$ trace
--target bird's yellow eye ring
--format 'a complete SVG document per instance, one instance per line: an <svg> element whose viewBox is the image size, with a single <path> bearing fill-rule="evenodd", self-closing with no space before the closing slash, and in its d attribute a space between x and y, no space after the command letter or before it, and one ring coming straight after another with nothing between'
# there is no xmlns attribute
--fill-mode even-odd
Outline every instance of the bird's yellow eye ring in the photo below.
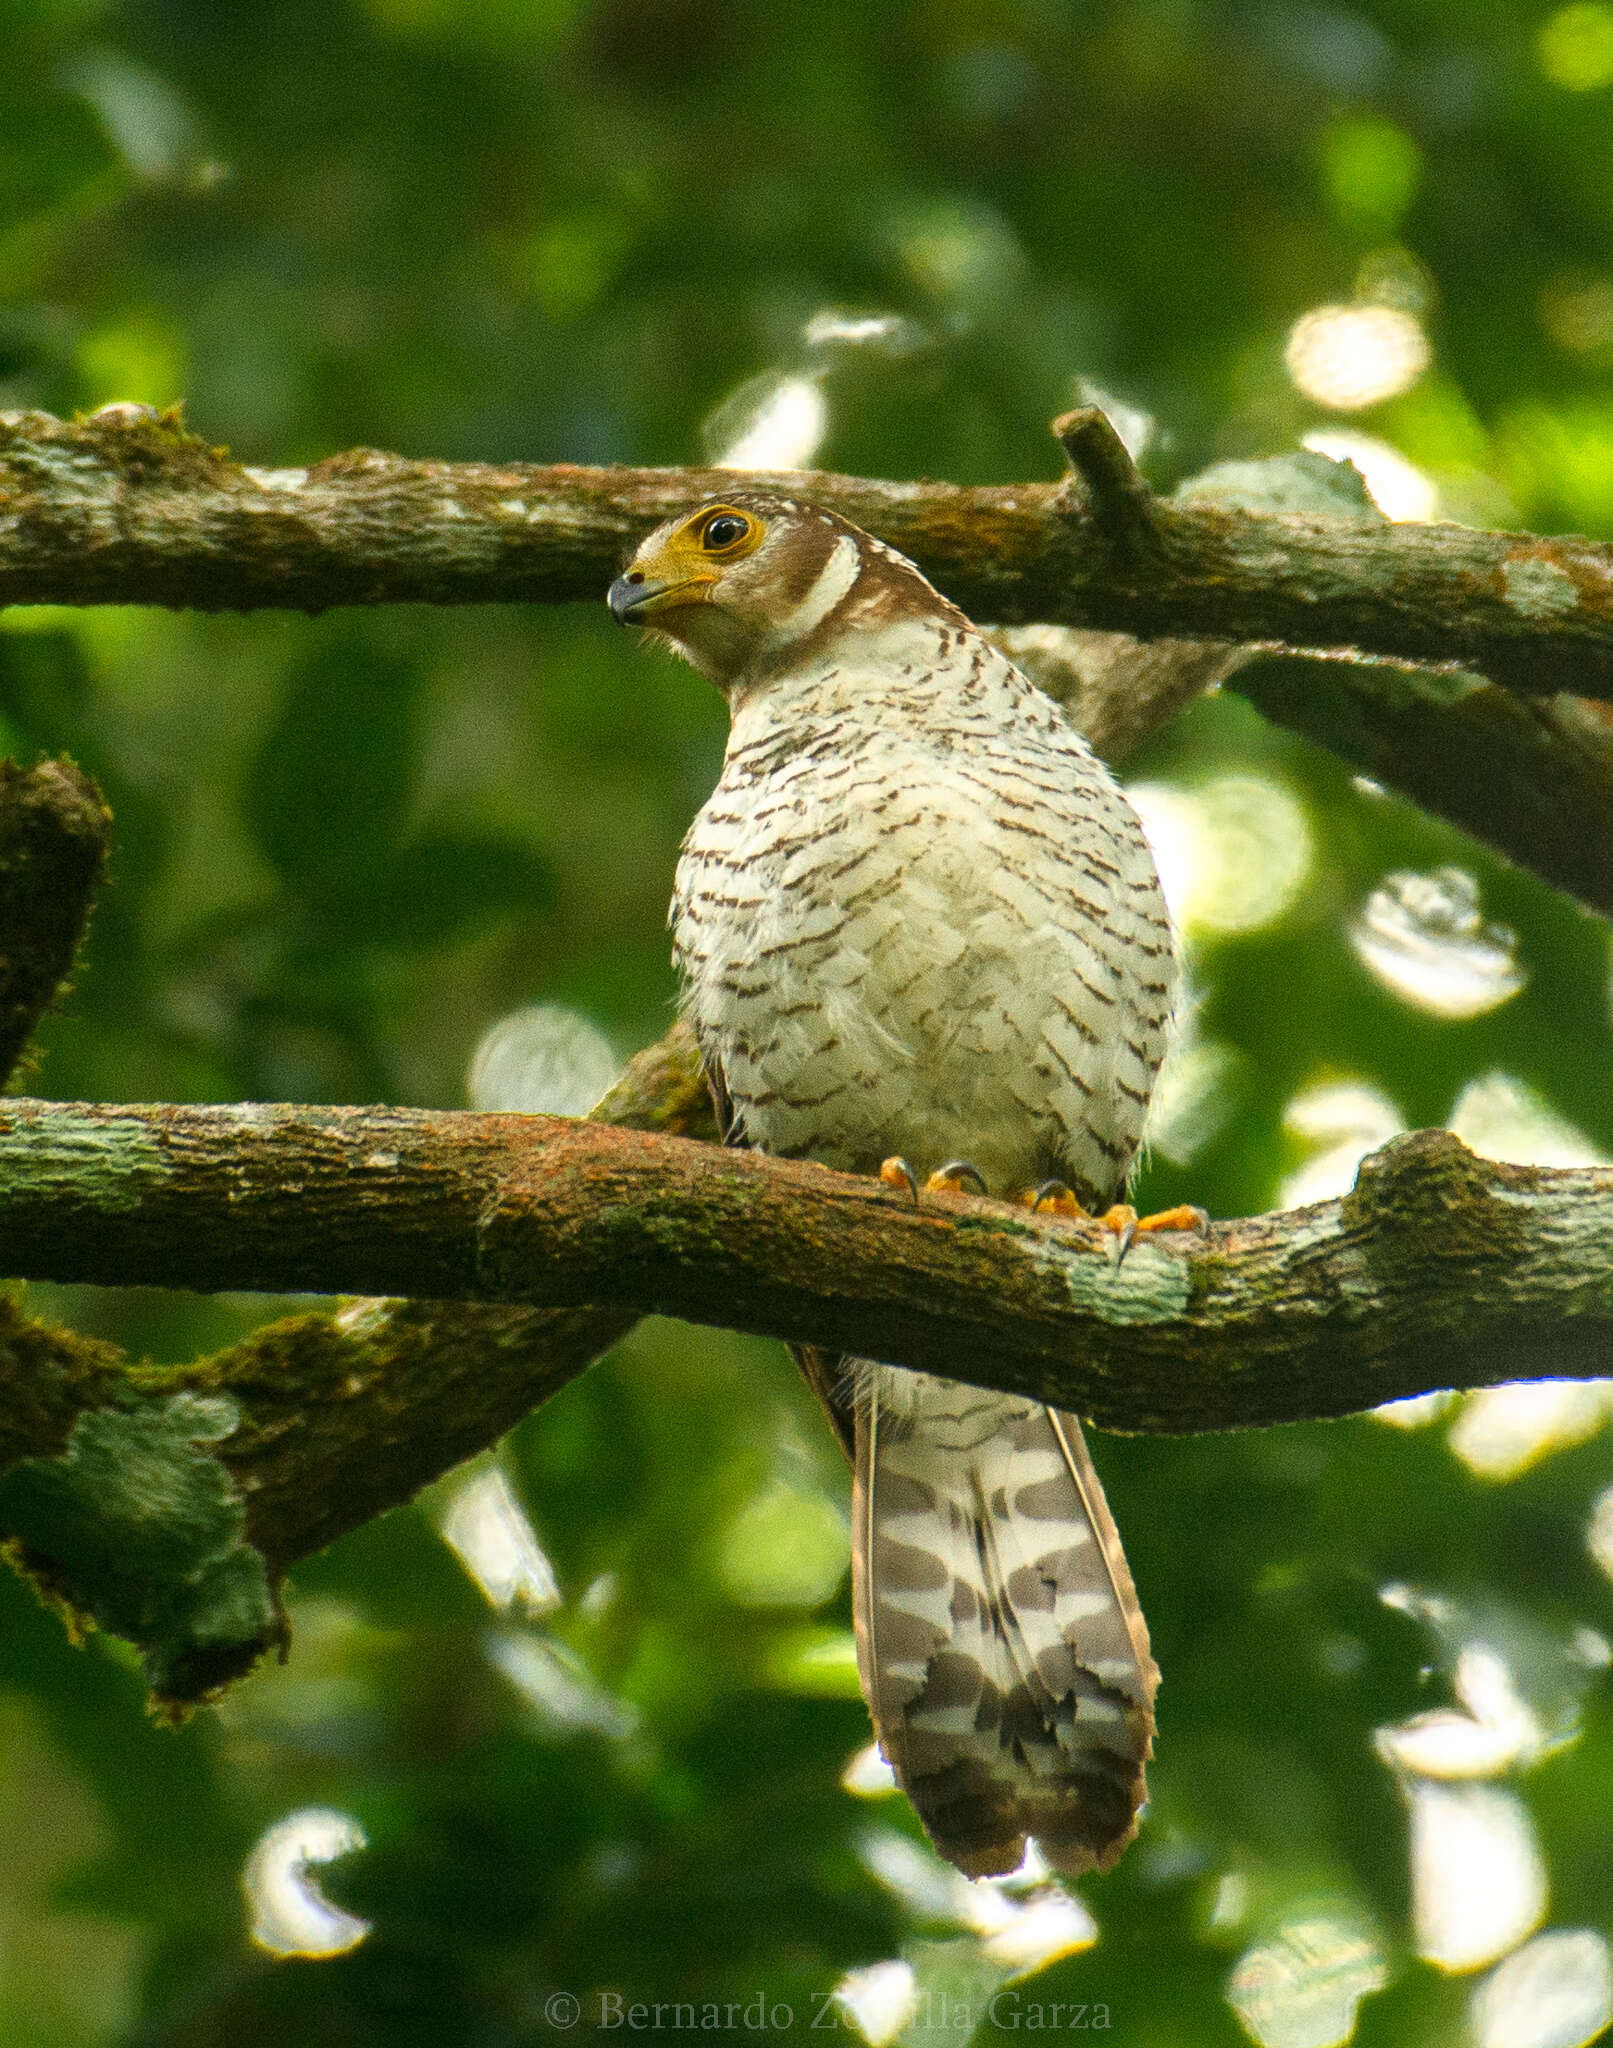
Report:
<svg viewBox="0 0 1613 2048"><path fill-rule="evenodd" d="M720 554L730 552L749 536L751 529L749 520L739 513L726 509L716 511L707 517L700 531L700 545L705 553Z"/></svg>

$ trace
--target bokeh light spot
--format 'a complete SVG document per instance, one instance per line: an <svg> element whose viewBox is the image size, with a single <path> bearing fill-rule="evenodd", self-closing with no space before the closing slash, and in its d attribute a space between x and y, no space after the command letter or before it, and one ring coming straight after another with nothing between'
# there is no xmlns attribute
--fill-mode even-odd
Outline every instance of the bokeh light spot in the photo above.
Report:
<svg viewBox="0 0 1613 2048"><path fill-rule="evenodd" d="M841 1774L841 1786L854 1796L862 1798L884 1797L899 1790L893 1769L881 1752L876 1741L853 1753Z"/></svg>
<svg viewBox="0 0 1613 2048"><path fill-rule="evenodd" d="M1496 1481L1510 1480L1550 1453L1586 1441L1602 1428L1613 1408L1613 1381L1542 1380L1517 1382L1481 1389L1467 1396L1447 1438L1451 1451L1477 1476Z"/></svg>
<svg viewBox="0 0 1613 2048"><path fill-rule="evenodd" d="M1475 2048L1580 2048L1596 2039L1613 2019L1613 1964L1605 1938L1590 1929L1542 1933L1500 1964L1474 1992L1468 2020Z"/></svg>
<svg viewBox="0 0 1613 2048"><path fill-rule="evenodd" d="M800 1492L777 1483L743 1505L730 1521L720 1543L720 1572L726 1590L738 1604L754 1606L817 1606L834 1594L850 1560L850 1537L844 1521L831 1502L820 1494Z"/></svg>
<svg viewBox="0 0 1613 2048"><path fill-rule="evenodd" d="M641 1724L637 1707L602 1688L572 1650L537 1631L511 1628L491 1634L487 1643L488 1659L524 1699L542 1731L558 1739L593 1732L623 1742L635 1734Z"/></svg>
<svg viewBox="0 0 1613 2048"><path fill-rule="evenodd" d="M1252 931L1274 923L1294 905L1309 875L1312 863L1312 837L1305 804L1282 784L1263 776L1225 775L1191 787L1146 783L1131 786L1128 793L1144 824L1173 916L1184 927L1223 936Z"/></svg>
<svg viewBox="0 0 1613 2048"><path fill-rule="evenodd" d="M1609 1578L1613 1578L1613 1485L1600 1492L1593 1504L1586 1535L1587 1548L1596 1563Z"/></svg>
<svg viewBox="0 0 1613 2048"><path fill-rule="evenodd" d="M86 407L96 408L109 403L134 402L165 408L181 401L185 396L186 354L183 338L172 326L150 313L134 312L93 329L81 338L75 355Z"/></svg>
<svg viewBox="0 0 1613 2048"><path fill-rule="evenodd" d="M1542 288L1537 303L1542 326L1559 348L1570 355L1605 357L1613 348L1613 280L1604 275L1591 277L1559 277Z"/></svg>
<svg viewBox="0 0 1613 2048"><path fill-rule="evenodd" d="M811 349L865 350L896 358L905 357L924 344L924 331L913 322L896 314L858 314L827 306L810 316L802 330L802 340Z"/></svg>
<svg viewBox="0 0 1613 2048"><path fill-rule="evenodd" d="M1416 192L1422 172L1422 154L1415 141L1402 128L1382 119L1367 117L1338 120L1322 133L1320 153L1323 188L1336 217L1347 226L1371 233L1393 234Z"/></svg>
<svg viewBox="0 0 1613 2048"><path fill-rule="evenodd" d="M918 1983L912 1967L901 1959L891 1959L846 1972L834 1990L834 2002L871 2048L883 2048L900 2034L918 2010Z"/></svg>
<svg viewBox="0 0 1613 2048"><path fill-rule="evenodd" d="M466 1081L467 1098L472 1109L489 1112L581 1116L594 1106L615 1079L619 1064L607 1038L585 1018L556 1004L527 1005L498 1020L484 1033L473 1054Z"/></svg>
<svg viewBox="0 0 1613 2048"><path fill-rule="evenodd" d="M1403 870L1391 873L1371 894L1347 933L1356 957L1389 989L1413 1006L1450 1020L1477 1017L1498 1007L1520 991L1528 977L1515 960L1516 936L1509 928L1483 920L1477 882L1468 871L1448 864L1426 874Z"/></svg>
<svg viewBox="0 0 1613 2048"><path fill-rule="evenodd" d="M1519 1164L1558 1167L1605 1165L1610 1163L1583 1132L1558 1114L1534 1088L1497 1069L1466 1083L1452 1108L1447 1128L1482 1157Z"/></svg>
<svg viewBox="0 0 1613 2048"><path fill-rule="evenodd" d="M1321 1084L1298 1092L1285 1107L1282 1121L1285 1132L1315 1149L1314 1155L1285 1178L1279 1194L1279 1206L1290 1207L1326 1200L1349 1192L1362 1159L1405 1128L1399 1108L1382 1091L1363 1081L1343 1081Z"/></svg>
<svg viewBox="0 0 1613 2048"><path fill-rule="evenodd" d="M1580 92L1597 90L1613 84L1613 7L1596 0L1577 0L1551 14L1538 30L1536 47L1541 69L1551 82L1566 90Z"/></svg>
<svg viewBox="0 0 1613 2048"><path fill-rule="evenodd" d="M1475 1642L1464 1645L1458 1655L1452 1684L1462 1708L1436 1708L1375 1732L1374 1745L1380 1757L1401 1772L1448 1781L1492 1777L1537 1754L1544 1740L1539 1721L1519 1693L1509 1665L1489 1644Z"/></svg>
<svg viewBox="0 0 1613 2048"><path fill-rule="evenodd" d="M251 1936L257 1945L278 1956L326 1957L344 1953L360 1943L370 1931L370 1924L326 1899L312 1875L312 1868L366 1847L368 1837L354 1817L328 1808L309 1808L292 1813L269 1827L255 1844L244 1867L242 1881L251 1913Z"/></svg>
<svg viewBox="0 0 1613 2048"><path fill-rule="evenodd" d="M1418 1952L1437 1967L1455 1973L1475 1969L1506 1953L1536 1928L1547 1907L1547 1877L1528 1810L1513 1792L1482 1784L1451 1784L1415 1777L1406 1783L1411 1812L1411 1862L1415 1939Z"/></svg>
<svg viewBox="0 0 1613 2048"><path fill-rule="evenodd" d="M1402 307L1382 305L1332 305L1315 308L1300 317L1291 329L1285 349L1285 363L1294 385L1306 398L1337 411L1354 411L1378 404L1409 389L1427 369L1431 358L1427 336L1417 316Z"/></svg>
<svg viewBox="0 0 1613 2048"><path fill-rule="evenodd" d="M718 409L706 426L705 436L716 466L737 469L790 470L810 466L827 430L828 405L819 383L811 377L787 376L754 380Z"/></svg>
<svg viewBox="0 0 1613 2048"><path fill-rule="evenodd" d="M555 1573L504 1473L495 1467L474 1472L456 1484L438 1521L444 1539L492 1606L502 1611L515 1608L535 1618L562 1604Z"/></svg>
<svg viewBox="0 0 1613 2048"><path fill-rule="evenodd" d="M1380 1951L1358 1916L1345 1909L1322 1909L1289 1919L1278 1932L1247 1950L1230 1975L1226 1995L1244 2028L1260 2048L1334 2048L1353 2037L1360 2000L1383 1986L1387 1975Z"/></svg>
<svg viewBox="0 0 1613 2048"><path fill-rule="evenodd" d="M1016 1974L1042 1968L1058 1958L1092 1946L1099 1936L1095 1921L1080 1900L1050 1882L1021 1901L998 1884L979 1885L973 1893L973 1929L981 1938L982 1951L989 1961Z"/></svg>
<svg viewBox="0 0 1613 2048"><path fill-rule="evenodd" d="M1315 430L1303 436L1302 447L1340 462L1350 462L1359 473L1373 501L1386 518L1399 522L1427 522L1437 517L1440 509L1439 490L1433 479L1389 443L1375 436L1342 427Z"/></svg>
<svg viewBox="0 0 1613 2048"><path fill-rule="evenodd" d="M766 1677L779 1690L811 1697L859 1699L861 1695L854 1636L848 1628L809 1627L790 1630L774 1640L768 1647L764 1662Z"/></svg>

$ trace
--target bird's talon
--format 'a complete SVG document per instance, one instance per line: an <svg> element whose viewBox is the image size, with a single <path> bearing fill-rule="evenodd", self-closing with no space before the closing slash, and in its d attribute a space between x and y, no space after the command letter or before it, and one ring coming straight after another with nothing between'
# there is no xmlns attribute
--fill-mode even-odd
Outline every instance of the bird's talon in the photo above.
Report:
<svg viewBox="0 0 1613 2048"><path fill-rule="evenodd" d="M983 1174L969 1160L959 1159L947 1163L930 1174L925 1183L927 1191L962 1192L966 1183L972 1182L977 1192L983 1196L989 1193Z"/></svg>
<svg viewBox="0 0 1613 2048"><path fill-rule="evenodd" d="M1116 1241L1115 1264L1118 1269L1139 1227L1139 1220L1135 1209L1128 1205L1112 1205L1098 1220L1101 1228L1112 1234Z"/></svg>
<svg viewBox="0 0 1613 2048"><path fill-rule="evenodd" d="M899 1155L892 1155L884 1160L880 1167L878 1177L883 1184L892 1188L906 1188L916 1209L918 1205L918 1186L913 1169L907 1160Z"/></svg>
<svg viewBox="0 0 1613 2048"><path fill-rule="evenodd" d="M1051 1214L1082 1218L1089 1215L1067 1184L1055 1178L1045 1181L1022 1197L1024 1204L1029 1207L1033 1215L1039 1212L1045 1204Z"/></svg>
<svg viewBox="0 0 1613 2048"><path fill-rule="evenodd" d="M1208 1231L1210 1220L1207 1211L1197 1205L1181 1204L1167 1210L1154 1213L1140 1219L1135 1226L1139 1232L1173 1232L1190 1231L1202 1234Z"/></svg>
<svg viewBox="0 0 1613 2048"><path fill-rule="evenodd" d="M1201 1233L1208 1231L1209 1219L1206 1211L1196 1205L1184 1204L1140 1218L1130 1205L1113 1205L1099 1220L1103 1228L1113 1233L1118 1244L1114 1263L1118 1267L1138 1234L1191 1231Z"/></svg>

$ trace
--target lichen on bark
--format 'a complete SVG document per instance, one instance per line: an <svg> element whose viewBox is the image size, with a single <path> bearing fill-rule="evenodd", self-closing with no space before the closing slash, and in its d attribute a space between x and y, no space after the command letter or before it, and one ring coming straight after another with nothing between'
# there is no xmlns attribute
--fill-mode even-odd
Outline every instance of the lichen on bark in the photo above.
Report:
<svg viewBox="0 0 1613 2048"><path fill-rule="evenodd" d="M186 1389L160 1398L143 1397L130 1386L117 1400L81 1412L58 1456L19 1460L0 1475L0 1516L17 1560L51 1598L90 1622L140 1645L144 1679L158 1703L193 1702L251 1667L263 1650L283 1640L284 1626L264 1558L247 1539L244 1499L215 1449L239 1427L240 1410L227 1396Z"/></svg>

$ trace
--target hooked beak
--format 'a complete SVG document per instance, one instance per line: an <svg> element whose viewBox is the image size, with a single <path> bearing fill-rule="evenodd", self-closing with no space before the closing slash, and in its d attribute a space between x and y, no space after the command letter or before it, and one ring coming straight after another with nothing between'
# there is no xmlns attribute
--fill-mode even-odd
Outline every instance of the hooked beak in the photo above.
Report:
<svg viewBox="0 0 1613 2048"><path fill-rule="evenodd" d="M617 577L607 592L607 604L614 619L621 624L631 623L669 589L666 583L647 579L642 572L637 571Z"/></svg>
<svg viewBox="0 0 1613 2048"><path fill-rule="evenodd" d="M702 600L713 579L707 576L693 575L671 580L648 577L642 570L630 570L612 582L607 594L607 603L614 619L620 624L640 624L657 613Z"/></svg>

